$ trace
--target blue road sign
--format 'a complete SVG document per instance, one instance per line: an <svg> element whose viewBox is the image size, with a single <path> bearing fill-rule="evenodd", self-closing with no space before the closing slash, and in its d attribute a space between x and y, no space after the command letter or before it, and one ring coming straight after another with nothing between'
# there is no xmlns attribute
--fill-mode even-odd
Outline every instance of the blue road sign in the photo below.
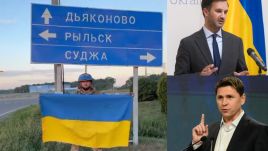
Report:
<svg viewBox="0 0 268 151"><path fill-rule="evenodd" d="M144 12L130 11L114 10L72 7L32 4L32 20L31 59L32 63L51 63L74 64L112 65L135 66L162 66L162 14L154 12Z"/></svg>

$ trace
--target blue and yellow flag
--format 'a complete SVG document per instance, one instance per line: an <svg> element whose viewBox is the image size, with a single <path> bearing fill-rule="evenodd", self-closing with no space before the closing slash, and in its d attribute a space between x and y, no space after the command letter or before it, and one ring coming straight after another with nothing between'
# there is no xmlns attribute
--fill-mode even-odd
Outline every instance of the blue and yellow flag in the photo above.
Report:
<svg viewBox="0 0 268 151"><path fill-rule="evenodd" d="M224 27L224 31L225 30L238 36L243 39L242 40L244 45L244 51L245 59L250 75L257 75L258 73L258 67L252 58L249 57L247 53L247 49L250 48L254 49L259 57L263 59L264 63L266 63L266 57L265 42L262 12L262 7L261 0L228 0L229 5L229 9Z"/></svg>
<svg viewBox="0 0 268 151"><path fill-rule="evenodd" d="M113 95L101 94L97 95L55 94L44 94L40 96L40 103L42 118L42 134L43 142L48 142L52 141L68 143L83 146L97 148L124 147L128 146L132 113L132 96L128 95Z"/></svg>

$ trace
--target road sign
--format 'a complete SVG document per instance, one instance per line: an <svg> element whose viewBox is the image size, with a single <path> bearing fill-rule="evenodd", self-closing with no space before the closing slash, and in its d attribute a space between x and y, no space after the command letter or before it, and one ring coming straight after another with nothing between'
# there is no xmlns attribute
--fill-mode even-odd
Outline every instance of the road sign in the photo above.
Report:
<svg viewBox="0 0 268 151"><path fill-rule="evenodd" d="M32 4L32 20L31 59L32 63L44 63L79 64L110 65L137 66L162 66L162 14L154 12L146 12L130 11L114 10L72 7L67 7L47 5Z"/></svg>

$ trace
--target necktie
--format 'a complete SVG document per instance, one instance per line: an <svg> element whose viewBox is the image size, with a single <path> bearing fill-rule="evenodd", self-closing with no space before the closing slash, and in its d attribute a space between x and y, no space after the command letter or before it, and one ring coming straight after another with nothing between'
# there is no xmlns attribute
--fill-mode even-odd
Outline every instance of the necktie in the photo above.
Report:
<svg viewBox="0 0 268 151"><path fill-rule="evenodd" d="M213 43L212 41L213 49L213 54L214 62L214 66L219 68L221 63L221 60L219 52L218 44L216 40L217 34L214 34L212 35L213 39Z"/></svg>

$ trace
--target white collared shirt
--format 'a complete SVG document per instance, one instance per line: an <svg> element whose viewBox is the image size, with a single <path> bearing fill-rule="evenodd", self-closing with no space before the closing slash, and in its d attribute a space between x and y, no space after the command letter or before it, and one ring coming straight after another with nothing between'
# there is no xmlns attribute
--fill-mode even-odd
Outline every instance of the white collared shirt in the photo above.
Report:
<svg viewBox="0 0 268 151"><path fill-rule="evenodd" d="M213 39L212 35L215 33L212 32L204 26L203 27L203 28L206 38L209 48L212 58L214 61L213 52L213 44L212 46ZM222 31L221 29L216 33L217 35L216 40L218 44L220 57L222 58L222 50L223 46L222 37Z"/></svg>
<svg viewBox="0 0 268 151"><path fill-rule="evenodd" d="M216 142L214 151L226 151L229 145L231 139L241 119L244 114L244 113L243 109L242 111L236 119L229 125L226 124L222 118L221 122L220 129L218 134Z"/></svg>
<svg viewBox="0 0 268 151"><path fill-rule="evenodd" d="M229 126L225 124L223 118L222 118L220 126L220 129L217 138L215 146L214 151L226 151L232 137L235 130L239 123L241 119L244 114L244 113L243 109L242 111L239 115ZM199 148L203 143L201 142L192 146L194 147L192 148L195 150ZM193 142L191 143L193 144Z"/></svg>

